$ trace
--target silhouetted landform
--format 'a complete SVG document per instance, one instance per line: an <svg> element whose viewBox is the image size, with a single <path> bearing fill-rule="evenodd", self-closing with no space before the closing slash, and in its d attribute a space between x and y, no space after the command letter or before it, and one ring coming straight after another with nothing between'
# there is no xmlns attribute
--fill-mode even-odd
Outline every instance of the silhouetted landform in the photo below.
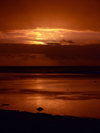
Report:
<svg viewBox="0 0 100 133"><path fill-rule="evenodd" d="M33 66L35 67L31 66L21 66L23 67L18 66L20 67L16 66L11 67L13 66L6 67L6 66L4 67L0 67L0 73L64 73L71 74L69 73L78 74L100 74L100 66Z"/></svg>
<svg viewBox="0 0 100 133"><path fill-rule="evenodd" d="M0 106L2 107L11 105L9 104L1 104Z"/></svg>
<svg viewBox="0 0 100 133"><path fill-rule="evenodd" d="M37 113L35 114L26 112L12 111L4 110L0 110L0 133L34 133L68 133L99 133L100 131L100 119L85 118L81 118L68 116L53 116L49 114Z"/></svg>

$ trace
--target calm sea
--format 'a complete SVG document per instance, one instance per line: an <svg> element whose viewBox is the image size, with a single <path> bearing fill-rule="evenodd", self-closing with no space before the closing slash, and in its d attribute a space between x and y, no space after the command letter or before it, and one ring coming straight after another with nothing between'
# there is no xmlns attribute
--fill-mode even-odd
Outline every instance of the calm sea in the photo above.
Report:
<svg viewBox="0 0 100 133"><path fill-rule="evenodd" d="M0 108L3 109L16 110L32 112L37 112L36 108L40 107L44 108L43 113L47 113L55 115L65 115L78 116L85 117L100 118L100 78L99 76L84 74L73 74L55 73L57 74L51 73L53 74L45 73L34 73L36 74L28 73L18 73L20 74L14 73L0 73Z"/></svg>

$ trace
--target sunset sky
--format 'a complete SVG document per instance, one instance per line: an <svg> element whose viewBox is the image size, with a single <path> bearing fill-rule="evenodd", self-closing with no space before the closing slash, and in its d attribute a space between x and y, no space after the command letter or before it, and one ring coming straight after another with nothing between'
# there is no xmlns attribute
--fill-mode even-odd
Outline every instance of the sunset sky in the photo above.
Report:
<svg viewBox="0 0 100 133"><path fill-rule="evenodd" d="M1 50L0 57L0 65L3 66L15 65L13 66L20 65L48 65L100 65L100 56L99 52L100 48L100 0L43 0L0 0L0 52ZM53 46L52 49L49 45L43 46L48 43L53 43L60 43L61 52L59 51L58 46ZM49 51L50 56L47 56L47 51ZM40 44L40 46L33 46L35 44ZM70 40L74 42L70 44ZM34 47L37 48L34 52ZM68 53L68 48L71 50ZM16 49L22 49L18 51ZM53 50L55 52L55 56L54 54ZM32 46L29 46L30 43Z"/></svg>

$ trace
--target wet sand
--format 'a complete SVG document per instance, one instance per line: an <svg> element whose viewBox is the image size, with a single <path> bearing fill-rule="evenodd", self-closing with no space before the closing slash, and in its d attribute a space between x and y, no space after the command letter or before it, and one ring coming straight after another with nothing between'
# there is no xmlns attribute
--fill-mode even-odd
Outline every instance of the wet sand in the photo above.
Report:
<svg viewBox="0 0 100 133"><path fill-rule="evenodd" d="M47 75L41 74L29 74L17 73L19 74L14 73L10 74L6 73L7 74L2 73L4 74L0 74L0 109L13 110L25 111L35 113L37 113L36 108L40 107L44 108L43 114L44 113L55 115L67 115L79 117L85 117L100 118L100 77L84 77L83 74L79 75L74 75L70 74L71 77L69 78L68 74L45 74Z"/></svg>

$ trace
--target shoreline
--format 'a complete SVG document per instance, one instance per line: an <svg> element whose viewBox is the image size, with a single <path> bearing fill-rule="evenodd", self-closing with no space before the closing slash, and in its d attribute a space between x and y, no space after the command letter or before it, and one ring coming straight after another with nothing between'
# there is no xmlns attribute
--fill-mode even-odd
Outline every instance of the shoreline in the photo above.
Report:
<svg viewBox="0 0 100 133"><path fill-rule="evenodd" d="M61 133L66 132L71 133L75 132L80 133L95 133L100 132L100 119L90 118L84 118L69 116L63 116L53 115L42 113L34 113L24 112L9 110L4 110L0 109L0 132L3 133L8 133L6 132L15 133L50 133Z"/></svg>

